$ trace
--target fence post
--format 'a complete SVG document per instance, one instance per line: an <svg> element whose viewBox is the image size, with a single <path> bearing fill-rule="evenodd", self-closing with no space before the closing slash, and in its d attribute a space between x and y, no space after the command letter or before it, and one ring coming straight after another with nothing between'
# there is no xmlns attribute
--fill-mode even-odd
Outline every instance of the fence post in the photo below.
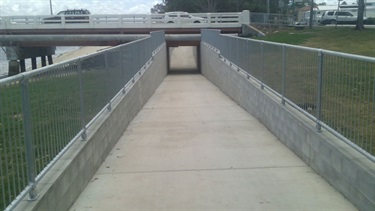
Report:
<svg viewBox="0 0 375 211"><path fill-rule="evenodd" d="M84 141L87 137L86 129L85 116L84 98L83 83L82 65L81 61L79 61L78 64L79 83L80 91L80 111L81 125L83 132L81 136Z"/></svg>
<svg viewBox="0 0 375 211"><path fill-rule="evenodd" d="M28 182L31 188L29 192L29 200L31 201L35 200L38 196L37 192L36 191L36 184L35 180L36 176L35 167L35 158L33 141L31 113L31 109L29 87L29 79L26 78L21 81L22 108L23 114L23 119L25 138L24 138L26 150L26 158L27 172Z"/></svg>
<svg viewBox="0 0 375 211"><path fill-rule="evenodd" d="M263 80L264 74L264 44L262 40L261 45L261 80L260 78L261 82L261 88L263 91L264 87L264 81L263 83L264 78Z"/></svg>
<svg viewBox="0 0 375 211"><path fill-rule="evenodd" d="M105 71L107 72L106 79L106 86L108 99L106 100L108 101L107 110L110 111L112 110L111 103L111 96L112 92L111 94L110 83L110 79L111 81L110 74L111 74L110 71L108 59L108 52L106 52L108 51L104 52L105 66Z"/></svg>
<svg viewBox="0 0 375 211"><path fill-rule="evenodd" d="M323 65L324 55L322 51L323 50L319 50L318 57L319 62L318 65L318 81L317 106L317 113L316 126L316 130L319 132L321 132L321 126L320 122L322 117L322 93L323 75Z"/></svg>
<svg viewBox="0 0 375 211"><path fill-rule="evenodd" d="M124 52L123 54L124 48L125 47L121 47L120 50L121 65L120 69L121 68L123 86L122 91L123 94L126 94L126 83L127 85L125 68L124 62L127 60L124 58Z"/></svg>
<svg viewBox="0 0 375 211"><path fill-rule="evenodd" d="M285 45L283 45L282 52L283 56L282 61L283 59L282 64L282 94L281 92L282 96L282 105L285 105L285 88L286 84L285 86L286 76L286 49Z"/></svg>

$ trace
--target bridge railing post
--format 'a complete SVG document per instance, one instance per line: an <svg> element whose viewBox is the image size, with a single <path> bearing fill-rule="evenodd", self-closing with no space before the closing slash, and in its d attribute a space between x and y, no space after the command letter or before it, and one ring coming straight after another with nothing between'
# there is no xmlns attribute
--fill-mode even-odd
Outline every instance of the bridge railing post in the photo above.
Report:
<svg viewBox="0 0 375 211"><path fill-rule="evenodd" d="M89 18L89 23L90 27L94 27L94 23L95 25L93 17L90 15Z"/></svg>
<svg viewBox="0 0 375 211"><path fill-rule="evenodd" d="M212 24L211 17L211 13L208 13L207 15L207 19L209 27L211 27L211 22Z"/></svg>
<svg viewBox="0 0 375 211"><path fill-rule="evenodd" d="M178 13L177 20L178 27L181 27L181 15L182 14Z"/></svg>
<svg viewBox="0 0 375 211"><path fill-rule="evenodd" d="M149 14L145 17L147 17L147 27L151 28L152 24L152 17L151 16L153 15Z"/></svg>
<svg viewBox="0 0 375 211"><path fill-rule="evenodd" d="M242 12L241 19L241 23L247 25L251 24L250 23L250 12L249 10L245 10L243 11Z"/></svg>

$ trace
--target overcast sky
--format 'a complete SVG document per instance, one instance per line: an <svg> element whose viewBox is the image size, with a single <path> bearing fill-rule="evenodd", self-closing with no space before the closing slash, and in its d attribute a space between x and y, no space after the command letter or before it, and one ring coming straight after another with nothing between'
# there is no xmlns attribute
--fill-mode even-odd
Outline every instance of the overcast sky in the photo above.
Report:
<svg viewBox="0 0 375 211"><path fill-rule="evenodd" d="M315 0L316 3L325 2L328 4L326 5L337 5L338 1L336 0ZM344 1L348 4L352 4L357 2L357 0L341 0Z"/></svg>
<svg viewBox="0 0 375 211"><path fill-rule="evenodd" d="M0 0L0 16L9 15L50 15L50 1L52 2L52 7L54 15L61 10L72 9L80 9L82 8L87 9L93 14L146 14L150 13L150 9L156 4L162 2L162 0L4 0Z"/></svg>
<svg viewBox="0 0 375 211"><path fill-rule="evenodd" d="M87 9L93 14L146 14L150 13L150 9L156 4L162 2L162 0L4 0L0 0L0 16L13 15L50 15L50 1L52 2L53 13L55 14L61 10L82 8ZM325 2L329 4L337 4L337 0L315 0L316 3ZM357 0L346 0L349 5Z"/></svg>

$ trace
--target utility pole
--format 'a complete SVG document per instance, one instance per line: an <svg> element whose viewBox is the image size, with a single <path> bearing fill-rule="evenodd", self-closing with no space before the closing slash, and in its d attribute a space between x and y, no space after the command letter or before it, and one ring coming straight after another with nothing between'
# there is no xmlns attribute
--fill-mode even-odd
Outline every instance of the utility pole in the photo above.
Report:
<svg viewBox="0 0 375 211"><path fill-rule="evenodd" d="M335 28L337 28L338 15L340 8L340 1L342 0L338 0L338 2L336 14Z"/></svg>
<svg viewBox="0 0 375 211"><path fill-rule="evenodd" d="M52 4L52 0L49 0L50 4L50 14L53 15Z"/></svg>
<svg viewBox="0 0 375 211"><path fill-rule="evenodd" d="M295 0L292 0L292 13L293 21L296 21L295 12Z"/></svg>
<svg viewBox="0 0 375 211"><path fill-rule="evenodd" d="M270 9L270 0L267 0L267 10L266 23L269 24L270 27L270 21L269 23L270 19L269 21Z"/></svg>
<svg viewBox="0 0 375 211"><path fill-rule="evenodd" d="M314 4L314 0L311 0L310 13L309 24L309 28L312 29L313 27L313 18L314 16L313 12Z"/></svg>

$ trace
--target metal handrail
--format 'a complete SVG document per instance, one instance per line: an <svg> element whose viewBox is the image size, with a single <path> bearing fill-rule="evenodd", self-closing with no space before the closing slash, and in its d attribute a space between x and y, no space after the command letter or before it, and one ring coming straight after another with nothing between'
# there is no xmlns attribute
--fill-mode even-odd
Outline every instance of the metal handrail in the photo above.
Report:
<svg viewBox="0 0 375 211"><path fill-rule="evenodd" d="M101 113L110 112L113 102L118 98L126 94L125 90L141 76L152 63L155 55L165 43L165 37L164 32L151 32L148 37L89 55L23 73L0 80L0 146L1 150L0 161L0 207L6 210L11 210L25 197L29 194L29 200L35 200L38 195L36 188L41 179L71 146L79 140L86 140L86 130L99 119Z"/></svg>
<svg viewBox="0 0 375 211"><path fill-rule="evenodd" d="M267 89L280 98L282 105L288 104L295 108L316 123L316 128L319 133L323 128L371 160L375 163L375 123L372 119L375 115L375 58L332 51L299 46L248 39L227 35L221 35L219 30L207 30L202 30L202 41L215 49L223 60L238 69L246 73L248 78L255 78L261 89Z"/></svg>

